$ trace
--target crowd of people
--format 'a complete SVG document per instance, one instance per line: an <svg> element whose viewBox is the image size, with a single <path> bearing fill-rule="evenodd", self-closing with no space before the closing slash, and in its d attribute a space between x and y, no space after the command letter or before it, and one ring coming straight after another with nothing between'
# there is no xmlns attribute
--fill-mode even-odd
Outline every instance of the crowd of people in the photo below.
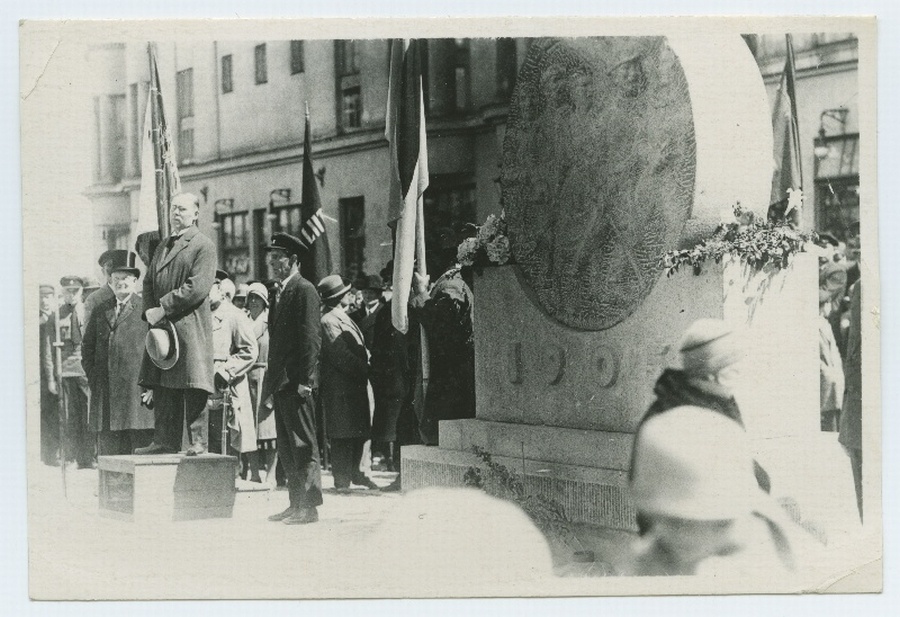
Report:
<svg viewBox="0 0 900 617"><path fill-rule="evenodd" d="M323 469L331 469L336 493L349 493L351 486L388 491L401 489L399 447L412 444L437 445L439 420L475 417L472 292L450 250L429 254L429 268L443 273L433 284L426 276L414 275L407 333L398 332L391 322L391 266L353 282L333 273L314 283L301 276L299 266L308 253L302 239L276 232L266 248L271 280L235 284L227 272L218 269L214 244L196 228L200 202L191 194L179 194L172 200L171 235L160 242L148 263L140 293L136 253L123 250L105 251L98 262L108 280L86 296L85 281L76 276L63 277L61 304L52 286L41 286L41 457L49 466L72 462L85 469L96 465L97 456L219 453L239 456L244 479L286 486L290 505L268 519L293 525L318 521ZM816 553L810 535L794 524L770 495L770 473L754 458L733 389L744 353L735 333L722 320L700 319L681 336L679 367L664 370L654 386L655 399L636 430L628 479L639 528L631 567L636 574L691 574L765 564L774 572L797 570L799 560ZM860 286L856 253L848 254L826 240L820 259L821 429L839 431L852 466L862 518L861 464ZM379 487L368 473L373 468L399 472L393 484Z"/></svg>
<svg viewBox="0 0 900 617"><path fill-rule="evenodd" d="M443 273L434 284L417 274L409 302L410 328L403 334L391 325L391 263L378 275L364 275L352 283L337 274L308 282L299 272L300 261L307 258L307 246L299 238L277 231L266 248L270 280L236 284L227 272L218 269L215 245L198 230L199 201L185 192L173 198L170 219L171 234L158 244L148 261L140 292L136 253L124 250L107 250L97 260L107 281L91 290L82 276L63 276L59 300L53 286L41 286L40 352L41 364L41 458L48 465L75 463L80 468L95 468L99 456L179 453L194 457L210 452L240 456L240 475L249 481L287 487L291 506L271 518L289 523L314 523L322 499L321 470L331 469L337 493L348 493L352 485L389 491L401 489L399 446L414 444L437 444L439 419L474 417L474 357L471 320L472 294L458 267L452 267L455 252L444 250L428 254L429 268ZM373 467L398 473L394 482L380 488L368 474Z"/></svg>

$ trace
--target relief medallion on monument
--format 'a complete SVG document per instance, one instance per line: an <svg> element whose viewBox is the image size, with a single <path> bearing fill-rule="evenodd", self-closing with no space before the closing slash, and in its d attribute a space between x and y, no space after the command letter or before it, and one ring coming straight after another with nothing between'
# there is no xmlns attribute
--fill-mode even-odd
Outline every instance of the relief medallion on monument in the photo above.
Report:
<svg viewBox="0 0 900 617"><path fill-rule="evenodd" d="M624 320L641 304L661 275L657 265L660 255L677 244L691 212L695 187L696 164L694 124L688 87L680 62L664 37L600 37L592 38L534 40L523 64L510 107L503 154L502 191L514 258L543 309L561 323L582 330L604 330Z"/></svg>

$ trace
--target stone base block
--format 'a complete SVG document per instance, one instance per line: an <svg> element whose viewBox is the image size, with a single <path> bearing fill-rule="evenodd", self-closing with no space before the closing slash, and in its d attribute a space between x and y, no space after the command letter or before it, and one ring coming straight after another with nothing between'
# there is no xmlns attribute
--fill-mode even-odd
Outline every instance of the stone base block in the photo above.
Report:
<svg viewBox="0 0 900 617"><path fill-rule="evenodd" d="M504 465L524 481L526 493L542 495L555 501L562 507L568 520L575 523L587 523L614 529L634 531L635 511L627 495L627 473L622 471L505 456L492 453L494 462ZM471 467L480 468L484 477L487 470L482 460L472 453L427 446L404 446L401 450L401 468L404 491L430 486L465 486L464 476Z"/></svg>
<svg viewBox="0 0 900 617"><path fill-rule="evenodd" d="M173 454L149 456L99 456L99 503L101 516L136 522L231 518L235 497L236 457L211 454L193 457Z"/></svg>

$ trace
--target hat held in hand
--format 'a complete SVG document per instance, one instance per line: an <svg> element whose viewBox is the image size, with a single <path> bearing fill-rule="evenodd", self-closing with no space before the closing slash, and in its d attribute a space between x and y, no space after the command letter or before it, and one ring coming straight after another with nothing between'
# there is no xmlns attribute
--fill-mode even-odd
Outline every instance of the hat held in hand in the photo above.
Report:
<svg viewBox="0 0 900 617"><path fill-rule="evenodd" d="M153 364L162 370L170 370L178 361L180 353L178 336L174 326L169 320L165 319L154 326L150 327L145 338L145 347L149 357Z"/></svg>

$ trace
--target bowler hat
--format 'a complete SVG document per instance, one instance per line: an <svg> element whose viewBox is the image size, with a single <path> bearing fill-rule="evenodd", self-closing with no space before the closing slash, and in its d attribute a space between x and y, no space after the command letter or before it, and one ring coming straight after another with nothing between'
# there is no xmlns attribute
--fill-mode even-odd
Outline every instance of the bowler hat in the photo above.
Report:
<svg viewBox="0 0 900 617"><path fill-rule="evenodd" d="M364 277L363 281L361 281L361 285L358 285L359 289L366 290L384 291L384 283L382 277L376 274L371 274Z"/></svg>
<svg viewBox="0 0 900 617"><path fill-rule="evenodd" d="M164 320L149 329L145 338L145 347L149 357L154 365L163 370L171 369L177 362L180 354L179 341L174 325L169 320Z"/></svg>
<svg viewBox="0 0 900 617"><path fill-rule="evenodd" d="M250 284L247 292L248 300L251 295L259 297L268 307L269 300L268 297L268 290L264 284L259 282L255 282Z"/></svg>
<svg viewBox="0 0 900 617"><path fill-rule="evenodd" d="M270 244L265 247L265 250L280 250L284 251L289 255L300 255L306 251L306 245L299 238L283 232L275 232L272 237Z"/></svg>
<svg viewBox="0 0 900 617"><path fill-rule="evenodd" d="M112 263L110 272L126 272L136 277L140 276L140 270L136 267L137 253L126 251L121 251L120 254L111 257Z"/></svg>
<svg viewBox="0 0 900 617"><path fill-rule="evenodd" d="M327 301L339 298L350 291L351 287L348 281L342 277L336 274L327 276L320 281L317 288L323 301Z"/></svg>
<svg viewBox="0 0 900 617"><path fill-rule="evenodd" d="M64 288L82 288L85 286L84 279L78 276L72 275L68 275L70 276L65 276L60 279L60 285Z"/></svg>

